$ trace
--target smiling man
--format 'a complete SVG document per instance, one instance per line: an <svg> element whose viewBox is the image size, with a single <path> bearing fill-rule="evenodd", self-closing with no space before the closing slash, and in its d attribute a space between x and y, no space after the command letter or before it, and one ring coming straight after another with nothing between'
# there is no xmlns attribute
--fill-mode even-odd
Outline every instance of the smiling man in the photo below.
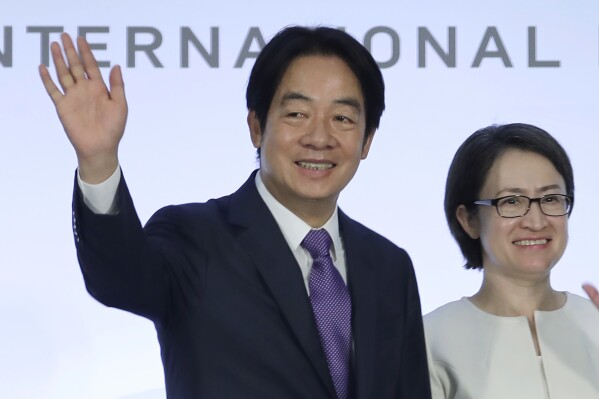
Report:
<svg viewBox="0 0 599 399"><path fill-rule="evenodd" d="M99 301L152 319L159 335L168 398L337 398L341 399L430 398L430 393L419 297L412 264L405 251L345 215L337 206L338 195L353 177L362 159L366 158L384 108L384 84L380 70L367 50L349 35L336 29L291 27L280 32L264 47L252 70L246 94L251 141L259 152L260 166L234 194L201 204L187 204L162 208L142 228L119 165L117 150L125 128L127 110L120 67L115 67L110 73L110 89L106 88L88 44L80 37L78 54L67 34L62 37L66 61L57 42L51 45L61 90L54 84L45 66L40 69L41 76L79 160L73 204L75 242L87 289Z"/></svg>

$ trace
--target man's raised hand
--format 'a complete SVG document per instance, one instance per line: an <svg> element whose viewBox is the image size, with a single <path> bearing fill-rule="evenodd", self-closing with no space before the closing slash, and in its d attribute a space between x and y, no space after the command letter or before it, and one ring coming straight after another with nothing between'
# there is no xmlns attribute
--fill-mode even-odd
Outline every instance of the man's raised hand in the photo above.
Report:
<svg viewBox="0 0 599 399"><path fill-rule="evenodd" d="M61 37L66 60L58 43L51 43L51 51L56 70L57 78L62 91L54 83L47 68L42 64L39 69L41 78L47 92L54 104L65 131L77 154L80 177L88 183L98 183L103 181L113 173L118 164L118 146L124 132L128 110L124 90L124 84L120 67L115 65L110 72L109 79L110 89L106 87L96 61L86 40L80 36L77 40L78 54L69 35L64 32Z"/></svg>

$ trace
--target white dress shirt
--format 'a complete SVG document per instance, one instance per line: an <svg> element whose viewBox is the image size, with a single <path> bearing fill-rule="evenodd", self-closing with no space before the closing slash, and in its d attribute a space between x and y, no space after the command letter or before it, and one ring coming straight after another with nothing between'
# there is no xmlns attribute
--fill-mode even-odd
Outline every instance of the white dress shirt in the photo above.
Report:
<svg viewBox="0 0 599 399"><path fill-rule="evenodd" d="M77 170L77 179L79 187L83 195L84 203L96 214L115 214L119 211L116 208L116 194L121 177L121 169L118 165L114 173L107 179L105 181L98 184L90 184L83 181Z"/></svg>
<svg viewBox="0 0 599 399"><path fill-rule="evenodd" d="M272 195L266 188L261 178L260 173L257 173L255 178L256 186L260 195L269 209L282 232L285 239L296 259L301 269L305 285L309 293L308 279L312 264L312 260L311 256L307 250L300 246L301 242L312 228L300 218L275 199ZM333 214L324 225L319 228L325 229L332 238L331 255L334 264L346 284L347 284L347 275L344 248L339 232L338 213L338 209L336 206Z"/></svg>

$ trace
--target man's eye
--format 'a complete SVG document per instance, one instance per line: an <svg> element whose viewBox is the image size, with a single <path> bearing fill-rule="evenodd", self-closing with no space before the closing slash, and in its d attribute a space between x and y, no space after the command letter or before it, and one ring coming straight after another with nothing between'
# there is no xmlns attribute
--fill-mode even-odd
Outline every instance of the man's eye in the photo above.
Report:
<svg viewBox="0 0 599 399"><path fill-rule="evenodd" d="M353 123L353 120L350 118L344 115L339 115L335 117L336 120L345 123Z"/></svg>
<svg viewBox="0 0 599 399"><path fill-rule="evenodd" d="M288 117L295 118L300 118L304 116L305 115L300 112L291 112L287 114Z"/></svg>

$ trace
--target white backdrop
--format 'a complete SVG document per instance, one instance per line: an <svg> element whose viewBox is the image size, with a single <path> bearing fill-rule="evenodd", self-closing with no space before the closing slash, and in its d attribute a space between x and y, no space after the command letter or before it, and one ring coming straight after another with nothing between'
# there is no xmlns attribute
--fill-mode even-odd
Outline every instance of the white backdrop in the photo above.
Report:
<svg viewBox="0 0 599 399"><path fill-rule="evenodd" d="M163 205L204 200L233 192L256 166L255 157L245 122L244 90L253 61L251 57L235 68L238 55L259 51L258 40L243 50L249 32L259 31L266 41L285 24L342 26L359 40L385 26L371 41L372 53L379 62L386 63L387 106L368 158L339 200L344 211L406 248L414 260L425 314L445 302L476 292L481 279L479 272L462 270L462 257L446 226L442 205L446 170L457 147L472 131L492 123L526 122L540 125L558 138L573 159L576 184L576 206L570 222L570 243L566 254L552 275L555 288L581 293L580 282L590 280L599 283L599 266L594 254L599 192L597 181L599 58L599 5L596 1L506 0L500 2L424 0L308 1L297 3L270 0L205 2L180 0L160 1L91 1L84 4L70 0L45 1L4 1L0 8L0 287L0 398L164 399L163 377L155 331L148 320L100 305L86 293L77 263L71 232L70 202L76 159L37 75L37 65L44 60L45 39L58 40L58 33L38 33L63 30L75 34L79 27L100 27L87 38L99 46L95 56L111 65L122 64L130 108L129 121L119 155L142 222ZM142 52L135 53L135 66L128 55L128 30L141 26L160 33L163 42L153 52L161 68ZM181 30L187 26L219 64L211 67L191 45L187 67L181 67ZM430 44L418 46L423 28L448 52L451 32L455 33L455 63L448 66ZM155 36L139 34L129 46L149 44ZM219 40L211 48L211 34Z"/></svg>

